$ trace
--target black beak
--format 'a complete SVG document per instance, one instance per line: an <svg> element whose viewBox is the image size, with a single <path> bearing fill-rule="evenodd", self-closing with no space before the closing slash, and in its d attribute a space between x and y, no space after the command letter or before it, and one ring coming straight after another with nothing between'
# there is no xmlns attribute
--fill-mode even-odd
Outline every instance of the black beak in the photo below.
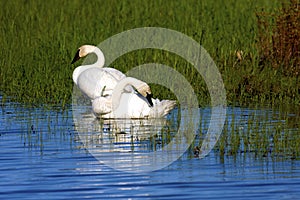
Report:
<svg viewBox="0 0 300 200"><path fill-rule="evenodd" d="M150 92L150 95L148 92L146 98L151 108L152 106L153 108L152 96L153 96Z"/></svg>
<svg viewBox="0 0 300 200"><path fill-rule="evenodd" d="M78 49L71 63L72 64L76 62L76 61L80 59L79 52L81 51Z"/></svg>

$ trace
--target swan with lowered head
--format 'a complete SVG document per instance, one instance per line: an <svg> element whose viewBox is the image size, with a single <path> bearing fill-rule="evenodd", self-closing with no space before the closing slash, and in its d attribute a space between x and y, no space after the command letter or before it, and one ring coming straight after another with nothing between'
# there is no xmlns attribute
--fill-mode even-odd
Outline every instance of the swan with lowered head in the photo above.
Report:
<svg viewBox="0 0 300 200"><path fill-rule="evenodd" d="M102 96L97 98L92 101L92 106L94 114L99 118L158 118L166 116L176 105L176 101L172 100L163 100L153 99L151 91L149 85L144 82L132 77L127 77L119 81L112 94L112 95L104 97ZM138 92L129 92L123 89L129 85L134 87Z"/></svg>

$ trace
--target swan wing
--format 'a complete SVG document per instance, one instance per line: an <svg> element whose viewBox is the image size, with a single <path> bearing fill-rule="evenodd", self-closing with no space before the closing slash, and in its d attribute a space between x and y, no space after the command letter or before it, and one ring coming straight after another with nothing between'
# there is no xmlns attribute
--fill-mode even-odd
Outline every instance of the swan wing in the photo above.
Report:
<svg viewBox="0 0 300 200"><path fill-rule="evenodd" d="M124 96L127 96L128 106L127 110L128 116L128 117L133 118L161 118L165 116L170 113L170 112L176 105L176 101L172 100L163 100L161 101L157 99L151 99L154 103L153 107L150 107L145 98L141 96L134 93L126 94L124 93L122 96L122 102L124 102Z"/></svg>
<svg viewBox="0 0 300 200"><path fill-rule="evenodd" d="M148 118L151 108L148 103L146 99L141 95L137 93L123 93L122 98L122 103L125 96L128 103L127 104L127 111L130 118Z"/></svg>
<svg viewBox="0 0 300 200"><path fill-rule="evenodd" d="M110 68L104 67L106 68L101 68L104 70L112 76L118 81L122 80L122 79L126 78L126 75L120 71L116 69L112 68ZM127 92L134 92L134 88L130 85L128 85L123 89Z"/></svg>
<svg viewBox="0 0 300 200"><path fill-rule="evenodd" d="M126 76L125 74L118 70L113 68L103 67L105 68L101 68L112 75L115 79L119 81L120 80L124 79Z"/></svg>
<svg viewBox="0 0 300 200"><path fill-rule="evenodd" d="M77 85L80 90L87 96L91 99L94 99L101 96L111 95L113 90L117 84L118 82L115 77L111 75L111 74L100 68L91 68L86 70L81 73L77 80Z"/></svg>

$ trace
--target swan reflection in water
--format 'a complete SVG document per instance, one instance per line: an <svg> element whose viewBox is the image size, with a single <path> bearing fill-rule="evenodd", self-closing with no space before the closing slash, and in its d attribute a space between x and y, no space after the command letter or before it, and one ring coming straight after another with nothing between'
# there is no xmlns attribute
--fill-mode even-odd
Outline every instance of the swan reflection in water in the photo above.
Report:
<svg viewBox="0 0 300 200"><path fill-rule="evenodd" d="M93 114L86 114L81 116L81 119L77 119L76 127L79 134L80 139L84 146L86 148L90 151L113 152L145 152L154 151L158 148L160 148L171 140L173 136L172 134L176 132L177 128L173 121L177 121L164 118L142 119L96 119Z"/></svg>

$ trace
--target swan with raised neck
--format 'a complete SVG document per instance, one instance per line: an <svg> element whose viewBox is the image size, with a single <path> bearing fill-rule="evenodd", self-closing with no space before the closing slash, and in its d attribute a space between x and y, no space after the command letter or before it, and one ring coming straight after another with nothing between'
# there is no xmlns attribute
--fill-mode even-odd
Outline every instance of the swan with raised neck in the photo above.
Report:
<svg viewBox="0 0 300 200"><path fill-rule="evenodd" d="M98 47L91 45L82 45L77 51L71 63L72 64L74 63L81 58L85 57L86 56L91 53L92 53L96 54L97 58L96 62L92 64L79 66L73 71L73 73L72 77L75 84L77 85L77 80L80 74L84 71L88 69L96 67L100 68L104 67L105 62L105 58L103 53Z"/></svg>

